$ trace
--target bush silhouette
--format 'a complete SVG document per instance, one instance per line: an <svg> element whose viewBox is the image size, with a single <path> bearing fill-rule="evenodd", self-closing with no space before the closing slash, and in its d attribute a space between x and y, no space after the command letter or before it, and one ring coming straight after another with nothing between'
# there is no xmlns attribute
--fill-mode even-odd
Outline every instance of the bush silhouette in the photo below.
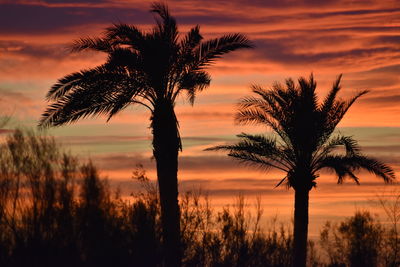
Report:
<svg viewBox="0 0 400 267"><path fill-rule="evenodd" d="M0 266L124 266L163 266L161 214L156 184L150 181L140 166L134 173L134 178L143 186L143 190L135 195L132 201L123 200L120 195L112 191L106 179L100 177L96 168L91 162L81 164L76 157L64 152L51 137L41 136L30 131L16 130L0 147ZM255 213L251 214L243 197L239 197L235 204L215 212L207 195L195 190L182 195L180 213L183 250L182 265L190 266L290 266L292 261L293 241L292 229L278 224L273 220L271 226L265 229L260 227L263 211L259 201ZM394 260L397 252L392 249L393 229L383 227L368 212L360 212L336 225L327 224L321 233L322 244L319 248L309 244L308 266L376 266L379 262L386 266L396 266ZM326 264L321 263L318 256L321 249L329 255Z"/></svg>
<svg viewBox="0 0 400 267"><path fill-rule="evenodd" d="M355 215L343 221L338 225L332 225L328 223L325 225L321 233L321 245L329 257L330 266L350 266L354 267L369 266L377 266L380 261L380 255L384 234L384 230L380 223L374 219L368 211L357 211Z"/></svg>
<svg viewBox="0 0 400 267"><path fill-rule="evenodd" d="M31 131L16 130L0 148L0 209L0 266L161 266L163 257L161 246L162 242L160 212L160 204L156 186L148 180L143 170L134 171L134 179L139 179L145 190L141 193L136 195L132 203L125 201L117 194L113 197L107 180L100 178L97 169L91 162L80 164L78 159L62 151L53 138L36 134ZM183 253L183 266L286 266L290 259L292 240L291 234L282 229L278 234L275 230L265 234L260 230L259 225L262 212L259 208L256 218L245 217L245 204L241 198L232 210L227 207L217 213L213 211L207 197L203 195L189 192L182 199L181 217Z"/></svg>

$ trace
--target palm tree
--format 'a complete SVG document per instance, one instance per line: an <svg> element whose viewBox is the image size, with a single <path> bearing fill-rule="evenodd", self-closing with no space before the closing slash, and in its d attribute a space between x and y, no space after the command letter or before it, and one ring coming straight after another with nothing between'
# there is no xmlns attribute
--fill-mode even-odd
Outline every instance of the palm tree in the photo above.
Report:
<svg viewBox="0 0 400 267"><path fill-rule="evenodd" d="M321 169L328 169L334 172L340 185L347 177L359 184L359 179L354 172L364 169L380 177L386 182L391 182L395 177L393 169L377 160L361 154L358 144L352 137L334 133L336 127L353 103L368 91L363 91L346 101L336 98L340 88L341 75L338 77L330 91L320 104L315 91L316 85L312 74L309 79L299 78L297 87L292 79L287 79L285 87L277 82L269 91L258 86L253 86L252 90L257 96L244 97L239 104L239 110L235 119L239 124L260 124L265 125L272 129L275 135L271 136L243 134L237 136L241 139L237 144L216 146L207 150L221 150L228 151L228 155L244 163L260 167L266 170L273 168L283 171L287 174L277 185L286 184L288 188L293 188L295 192L294 227L294 253L293 266L306 266L307 244L309 192L315 185ZM344 147L344 152L340 153L339 147Z"/></svg>
<svg viewBox="0 0 400 267"><path fill-rule="evenodd" d="M179 266L181 261L180 242L180 220L178 200L178 183L177 179L178 163L178 153L182 148L177 117L174 111L175 103L178 96L185 92L192 105L197 93L209 86L211 78L205 69L224 54L239 49L252 47L251 42L242 34L230 34L203 42L199 26L195 26L185 36L180 37L175 19L170 14L166 5L154 2L150 11L155 13L156 26L149 32L144 32L132 25L115 24L105 30L104 36L97 38L81 38L72 45L72 51L94 50L106 53L108 57L104 64L94 68L73 73L62 78L48 91L47 100L51 102L41 117L40 126L57 126L74 122L82 118L99 115L106 115L110 119L116 114L132 104L142 105L150 110L151 114L150 120L153 137L153 152L156 162L161 208L161 216L166 262L166 266Z"/></svg>

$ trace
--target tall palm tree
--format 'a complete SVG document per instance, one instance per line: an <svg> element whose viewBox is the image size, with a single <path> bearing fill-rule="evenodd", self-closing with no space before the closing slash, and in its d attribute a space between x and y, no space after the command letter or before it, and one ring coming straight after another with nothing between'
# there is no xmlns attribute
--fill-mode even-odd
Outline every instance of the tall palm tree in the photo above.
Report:
<svg viewBox="0 0 400 267"><path fill-rule="evenodd" d="M336 127L353 103L368 91L362 91L347 101L338 99L337 95L341 88L340 83L341 76L338 77L330 91L323 101L319 103L316 93L316 82L311 74L309 80L300 77L297 87L292 79L286 80L285 86L277 83L270 89L264 89L259 86L253 86L252 90L257 96L244 97L239 104L239 110L235 119L239 124L260 124L265 125L272 129L275 134L271 136L243 134L237 136L241 139L237 144L217 146L208 150L228 150L228 155L244 163L257 166L266 169L275 168L286 173L285 177L276 185L278 186L284 183L295 191L294 228L294 266L306 266L308 222L309 192L315 185L321 169L328 169L334 172L338 179L339 184L343 182L345 178L349 178L359 184L359 179L354 172L364 169L380 177L386 182L391 182L395 177L393 169L377 160L361 154L358 144L352 137L334 133ZM344 147L344 152L340 153L340 147Z"/></svg>
<svg viewBox="0 0 400 267"><path fill-rule="evenodd" d="M99 38L81 38L72 45L72 51L92 50L106 53L108 57L104 64L94 68L73 73L62 78L48 91L47 100L51 102L42 115L39 126L56 126L74 122L87 116L106 115L110 119L119 112L132 104L142 105L150 110L151 114L150 120L153 137L153 152L156 162L161 208L161 216L166 262L166 266L179 266L181 261L180 242L180 232L177 173L178 169L178 153L182 148L177 117L174 111L175 103L178 96L185 92L192 105L197 93L209 86L211 78L205 69L224 54L239 49L252 47L251 42L242 34L230 34L203 42L199 26L195 26L185 36L180 37L176 21L170 14L166 5L154 2L150 11L155 13L156 26L149 32L145 32L132 25L116 24L106 29L104 35Z"/></svg>

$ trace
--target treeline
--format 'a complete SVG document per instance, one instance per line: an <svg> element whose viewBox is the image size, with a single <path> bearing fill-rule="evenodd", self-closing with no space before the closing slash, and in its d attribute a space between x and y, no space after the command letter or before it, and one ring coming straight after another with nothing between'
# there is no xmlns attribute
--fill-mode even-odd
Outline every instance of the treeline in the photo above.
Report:
<svg viewBox="0 0 400 267"><path fill-rule="evenodd" d="M111 190L107 180L100 178L96 167L90 162L82 164L73 156L60 150L54 139L31 132L17 130L0 146L0 266L162 266L163 256L160 211L157 188L147 179L144 170L138 169L133 176L143 184L143 191L135 196L134 201L126 201L116 192ZM275 224L265 230L260 225L262 210L259 205L251 218L241 197L235 205L217 212L212 209L206 196L198 193L186 193L180 198L183 266L291 266L293 239L291 227ZM317 244L309 243L308 266L399 266L399 244L396 220L386 229L367 212L359 212L337 225L327 224L321 232L321 242Z"/></svg>

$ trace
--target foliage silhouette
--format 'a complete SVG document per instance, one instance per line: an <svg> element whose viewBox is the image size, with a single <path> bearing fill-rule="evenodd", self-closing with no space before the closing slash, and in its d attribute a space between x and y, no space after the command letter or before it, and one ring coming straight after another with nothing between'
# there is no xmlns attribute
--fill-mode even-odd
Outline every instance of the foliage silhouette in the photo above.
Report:
<svg viewBox="0 0 400 267"><path fill-rule="evenodd" d="M133 202L123 201L119 195L112 197L107 181L100 178L93 163L80 164L76 158L61 151L52 138L17 130L0 147L0 184L0 236L0 266L101 266L162 266L163 252L161 246L161 209L156 188L147 179L144 170L134 172L135 179L140 179L146 191L136 195ZM245 206L242 198L231 212L227 206L220 214L213 211L207 198L195 193L186 193L182 200L182 220L183 266L284 266L290 257L292 236L283 230L278 233L274 231L265 234L260 230L259 223L262 211L258 209L257 215L253 220L245 215Z"/></svg>
<svg viewBox="0 0 400 267"><path fill-rule="evenodd" d="M144 32L132 25L116 24L106 29L103 38L83 38L76 41L72 47L73 51L93 50L103 52L108 55L106 63L100 66L68 75L60 79L48 92L47 99L52 102L44 112L40 122L40 126L56 126L66 124L88 116L107 115L109 120L116 114L133 103L147 107L151 112L151 125L153 136L153 152L156 161L162 213L164 247L167 255L166 264L170 266L180 266L178 187L177 183L178 155L181 145L178 123L174 108L177 97L185 92L193 105L197 93L209 86L211 79L206 69L224 54L239 49L252 47L250 41L242 34L230 34L203 42L199 25L193 28L181 39L175 19L171 16L166 5L154 2L150 11L156 14L156 26L148 33Z"/></svg>
<svg viewBox="0 0 400 267"><path fill-rule="evenodd" d="M355 267L370 266L372 267L382 265L382 248L384 235L384 229L379 222L374 219L368 211L357 211L355 215L343 221L338 225L333 225L328 221L321 232L321 246L328 256L329 260L327 265L331 266L348 266Z"/></svg>
<svg viewBox="0 0 400 267"><path fill-rule="evenodd" d="M87 267L118 266L161 266L163 262L161 217L161 211L156 184L149 181L144 171L139 168L134 173L135 180L139 180L143 187L142 191L134 195L134 199L129 201L123 200L120 195L111 191L107 180L100 178L94 165L90 163L80 164L76 158L62 151L52 138L17 130L0 147L0 266L10 267L21 266L83 266ZM261 228L262 208L258 200L254 214L249 212L249 207L241 196L234 205L215 211L206 194L197 191L184 193L181 197L181 226L183 250L182 266L290 266L292 261L293 243L292 230L276 223L276 219L272 220L269 226ZM340 260L333 261L327 257L327 263L322 263L318 256L319 249L309 244L308 266L344 266L363 252L359 262L376 263L376 255L381 266L397 266L392 260L398 254L393 248L392 224L384 228L373 217L363 212L336 225L324 229L327 238L322 238L322 249ZM393 202L387 200L386 205Z"/></svg>
<svg viewBox="0 0 400 267"><path fill-rule="evenodd" d="M319 104L316 92L316 84L312 74L309 79L299 78L297 86L292 79L287 79L285 86L277 83L270 89L264 89L256 85L252 86L252 90L258 97L245 97L240 101L236 121L242 124L258 124L265 125L271 128L275 134L274 136L252 135L243 133L237 136L241 139L237 144L216 146L207 150L221 150L228 151L228 155L246 164L253 165L265 170L276 168L287 174L277 185L284 183L295 190L294 227L294 244L293 265L301 267L306 266L307 252L308 215L309 192L315 185L321 169L328 169L334 172L338 179L338 183L342 183L345 178L350 178L359 184L359 178L354 174L362 168L380 177L386 182L390 182L395 179L394 170L377 160L362 154L356 140L349 136L334 134L335 128L355 101L368 91L362 91L347 101L338 99L337 95L341 88L340 83L341 75L337 79L325 99ZM338 152L339 147L344 147L344 153Z"/></svg>
<svg viewBox="0 0 400 267"><path fill-rule="evenodd" d="M399 233L400 209L400 193L398 190L394 190L390 192L383 193L377 196L377 200L375 202L378 206L382 208L386 216L387 224L385 228L386 232L383 241L382 249L380 252L381 258L381 262L386 266L400 266L400 238Z"/></svg>
<svg viewBox="0 0 400 267"><path fill-rule="evenodd" d="M155 266L161 264L161 257L159 229L150 225L151 220L137 220L141 215L137 208L140 201L131 206L126 203L117 195L113 199L106 180L100 179L96 169L92 163L79 164L77 159L67 153L61 151L53 139L30 132L16 130L0 148L0 266L132 266L136 264ZM150 235L142 231L147 226L158 235ZM150 249L146 244L157 244ZM151 253L152 257L143 258ZM145 209L150 211L148 203ZM146 255L137 255L144 251Z"/></svg>

